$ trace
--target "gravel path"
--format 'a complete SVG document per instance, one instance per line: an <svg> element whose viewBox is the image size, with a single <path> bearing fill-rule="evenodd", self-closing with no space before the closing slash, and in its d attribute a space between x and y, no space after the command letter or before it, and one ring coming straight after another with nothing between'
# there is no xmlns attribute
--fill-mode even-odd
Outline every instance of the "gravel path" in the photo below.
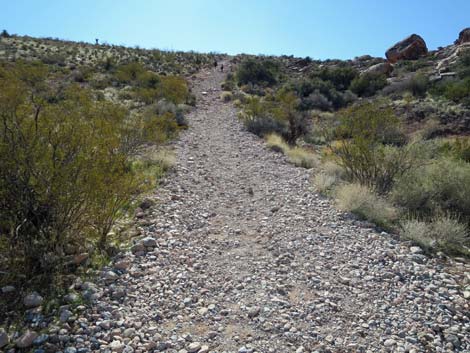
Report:
<svg viewBox="0 0 470 353"><path fill-rule="evenodd" d="M419 250L371 228L334 209L329 201L319 196L311 189L310 172L287 163L283 156L267 150L261 140L242 129L232 105L221 101L219 88L224 75L213 70L199 73L192 88L198 98L198 109L189 116L190 129L183 133L176 146L178 156L176 169L156 193L157 204L144 210L139 221L143 239L105 270L98 284L85 283L76 286L96 303L63 321L69 321L49 339L74 352L167 352L441 352L470 352L469 292L463 291L463 284L469 280L469 265L456 261L446 264L422 255Z"/></svg>

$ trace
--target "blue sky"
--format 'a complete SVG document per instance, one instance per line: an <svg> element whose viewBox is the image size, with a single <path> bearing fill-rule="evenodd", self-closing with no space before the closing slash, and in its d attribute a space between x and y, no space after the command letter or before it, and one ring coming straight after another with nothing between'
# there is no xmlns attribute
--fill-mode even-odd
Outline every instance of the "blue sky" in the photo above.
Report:
<svg viewBox="0 0 470 353"><path fill-rule="evenodd" d="M470 0L395 0L391 1L371 0L233 0L166 0L42 0L0 0L0 26L11 33L92 42L95 38L114 44L176 50L214 51L232 54L241 53L309 56L316 59L337 58L346 59L365 54L383 56L386 49L397 41L413 33L421 34L430 49L450 44L456 39L460 30L470 26Z"/></svg>

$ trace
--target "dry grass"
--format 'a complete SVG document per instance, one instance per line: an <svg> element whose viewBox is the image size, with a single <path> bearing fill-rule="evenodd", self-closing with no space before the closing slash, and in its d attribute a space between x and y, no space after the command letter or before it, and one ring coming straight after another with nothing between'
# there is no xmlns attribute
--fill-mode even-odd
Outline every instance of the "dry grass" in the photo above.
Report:
<svg viewBox="0 0 470 353"><path fill-rule="evenodd" d="M287 154L289 162L297 166L309 169L316 167L320 164L318 157L313 153L300 147L294 147L296 148L289 149L286 154Z"/></svg>
<svg viewBox="0 0 470 353"><path fill-rule="evenodd" d="M404 221L401 226L401 234L403 238L410 240L417 244L427 251L439 249L440 250L469 255L470 251L469 247L470 243L470 236L468 227L454 218L448 215L437 216L429 222L413 219Z"/></svg>
<svg viewBox="0 0 470 353"><path fill-rule="evenodd" d="M232 100L233 96L231 92L222 92L220 96L221 100L225 102L230 102Z"/></svg>
<svg viewBox="0 0 470 353"><path fill-rule="evenodd" d="M300 147L291 147L286 143L282 137L273 133L266 136L266 143L269 148L274 151L282 153L288 157L288 161L293 164L297 166L309 169L315 167L319 165L319 161L317 156L313 153Z"/></svg>
<svg viewBox="0 0 470 353"><path fill-rule="evenodd" d="M286 142L284 141L282 137L276 134L273 133L266 136L266 143L268 147L272 150L276 152L281 152L279 153L287 154L287 153L290 148Z"/></svg>
<svg viewBox="0 0 470 353"><path fill-rule="evenodd" d="M351 183L353 184L344 184L338 187L336 191L336 197L338 205L342 210L348 211L353 213L364 219L368 220L384 228L389 228L396 219L397 221L398 213L396 209L384 199L380 197L368 188L359 184Z"/></svg>

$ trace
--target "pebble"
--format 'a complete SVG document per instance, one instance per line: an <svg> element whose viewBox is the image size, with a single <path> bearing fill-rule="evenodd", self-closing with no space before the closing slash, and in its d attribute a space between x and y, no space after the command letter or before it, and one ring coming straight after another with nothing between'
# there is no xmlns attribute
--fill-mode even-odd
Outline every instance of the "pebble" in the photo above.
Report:
<svg viewBox="0 0 470 353"><path fill-rule="evenodd" d="M23 303L27 308L32 308L40 306L43 303L44 299L40 294L36 292L33 292L29 294L24 298Z"/></svg>

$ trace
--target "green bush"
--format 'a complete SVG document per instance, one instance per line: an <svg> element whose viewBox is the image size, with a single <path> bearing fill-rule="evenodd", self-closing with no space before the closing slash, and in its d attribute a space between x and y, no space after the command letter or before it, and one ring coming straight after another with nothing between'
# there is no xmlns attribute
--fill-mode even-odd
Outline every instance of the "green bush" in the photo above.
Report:
<svg viewBox="0 0 470 353"><path fill-rule="evenodd" d="M344 66L345 67L325 68L320 71L318 75L322 80L331 82L337 90L343 91L348 89L351 83L358 75L357 70L352 67Z"/></svg>
<svg viewBox="0 0 470 353"><path fill-rule="evenodd" d="M257 59L251 58L243 61L239 66L236 73L237 82L239 86L247 84L255 84L262 85L271 86L277 83L279 74L279 68L278 64L273 61L266 59Z"/></svg>
<svg viewBox="0 0 470 353"><path fill-rule="evenodd" d="M423 217L431 217L441 212L448 212L456 215L466 222L470 222L470 164L460 160L455 160L448 157L442 157L420 168L414 168L410 170L397 180L391 194L392 199L399 205L415 215Z"/></svg>
<svg viewBox="0 0 470 353"><path fill-rule="evenodd" d="M332 83L318 78L314 78L310 80L303 79L291 82L286 86L286 90L293 90L300 99L299 108L301 110L319 109L320 110L327 111L333 108L336 109L343 107L351 100L345 96L347 95L337 91Z"/></svg>
<svg viewBox="0 0 470 353"><path fill-rule="evenodd" d="M359 96L363 97L367 97L372 96L378 91L385 87L387 84L386 76L382 74L364 73L357 77L352 80L349 88L353 92Z"/></svg>
<svg viewBox="0 0 470 353"><path fill-rule="evenodd" d="M336 134L345 138L332 146L332 150L340 166L344 168L346 175L348 179L370 187L381 194L390 190L396 178L402 175L412 167L416 160L414 150L410 147L400 148L385 144L395 140L399 130L399 121L390 108L371 103L367 103L343 110L340 114L340 123Z"/></svg>
<svg viewBox="0 0 470 353"><path fill-rule="evenodd" d="M71 255L95 248L105 250L108 245L107 235L124 208L141 192L148 187L143 177L131 169L131 156L140 145L167 140L177 131L175 116L170 113L161 116L153 115L131 116L126 109L105 101L94 101L92 92L82 89L75 85L66 85L58 97L49 91L47 83L53 77L43 65L19 64L0 67L0 116L2 128L0 132L0 243L1 265L7 267L16 281L36 284L65 270ZM139 136L136 143L133 136Z"/></svg>
<svg viewBox="0 0 470 353"><path fill-rule="evenodd" d="M421 97L425 96L426 93L429 86L429 80L428 78L425 74L419 73L415 75L414 75L409 82L408 87L409 91L415 96L417 97Z"/></svg>

